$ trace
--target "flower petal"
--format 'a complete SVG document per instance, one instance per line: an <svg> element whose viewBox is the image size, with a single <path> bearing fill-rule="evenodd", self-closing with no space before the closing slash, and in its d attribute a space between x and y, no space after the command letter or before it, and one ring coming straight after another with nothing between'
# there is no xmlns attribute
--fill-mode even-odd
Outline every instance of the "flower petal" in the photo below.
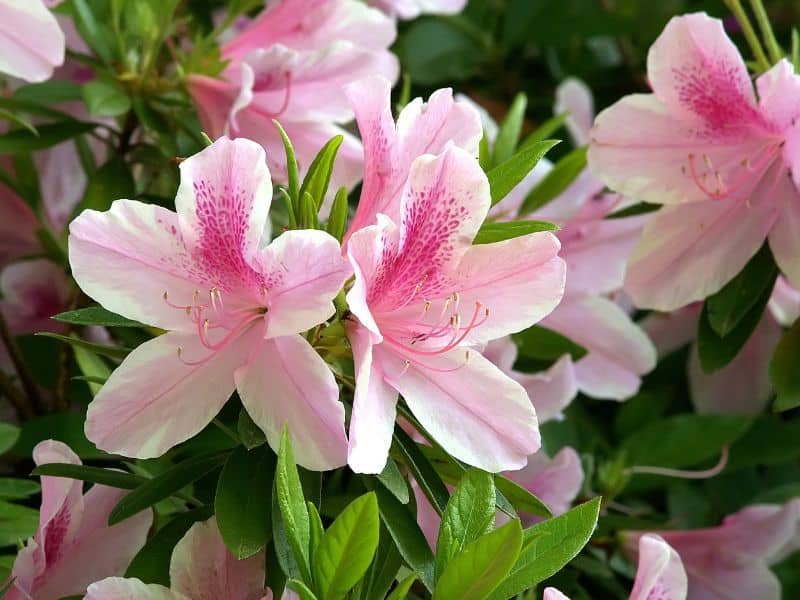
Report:
<svg viewBox="0 0 800 600"><path fill-rule="evenodd" d="M64 62L65 46L65 37L55 18L41 0L6 0L0 4L0 72L32 82L41 82L51 77L54 67L60 66Z"/></svg>
<svg viewBox="0 0 800 600"><path fill-rule="evenodd" d="M333 301L351 272L347 261L342 257L340 247L335 238L321 230L286 231L274 240L264 251L261 259L263 263L262 270L273 284L268 293L267 337L288 336L305 331L325 321L335 313Z"/></svg>
<svg viewBox="0 0 800 600"><path fill-rule="evenodd" d="M687 345L694 339L697 333L698 321L702 307L702 303L695 303L669 313L659 313L653 312L640 321L639 325L651 340L656 348L658 356L662 358Z"/></svg>
<svg viewBox="0 0 800 600"><path fill-rule="evenodd" d="M797 103L792 100L800 95L800 76L795 74L792 64L786 59L782 59L756 80L759 99L759 105L763 114L773 123L782 130L794 126L795 120L800 114Z"/></svg>
<svg viewBox="0 0 800 600"><path fill-rule="evenodd" d="M3 298L0 302L0 308L11 332L15 335L57 330L61 325L50 318L63 311L67 306L74 289L63 268L48 259L35 259L27 261L19 261L8 266L0 272L0 290Z"/></svg>
<svg viewBox="0 0 800 600"><path fill-rule="evenodd" d="M171 447L192 437L212 421L234 390L234 370L247 362L250 352L262 334L261 328L253 327L245 334L214 354L203 345L196 334L167 333L137 347L111 375L89 406L86 424L86 436L101 449L126 456L140 458L158 457Z"/></svg>
<svg viewBox="0 0 800 600"><path fill-rule="evenodd" d="M277 451L283 427L287 424L292 440L296 462L305 468L318 471L336 468L346 464L347 441L344 428L344 408L338 398L339 392L333 375L325 362L302 336L291 335L266 340L254 351L247 364L235 372L236 385L243 403L251 418L264 432L271 447Z"/></svg>
<svg viewBox="0 0 800 600"><path fill-rule="evenodd" d="M577 496L583 483L584 475L580 458L576 451L570 447L563 447L552 459L541 451L529 457L527 465L519 471L507 473L508 477L541 499L556 516L568 511L573 501Z"/></svg>
<svg viewBox="0 0 800 600"><path fill-rule="evenodd" d="M171 591L167 588L157 584L145 584L141 580L133 578L111 577L97 582L89 586L84 600L190 600L182 595Z"/></svg>
<svg viewBox="0 0 800 600"><path fill-rule="evenodd" d="M769 244L778 265L790 283L794 286L800 288L800 193L794 185L787 181L782 186L786 191L783 201L783 205L781 213L775 221L775 225L769 235Z"/></svg>
<svg viewBox="0 0 800 600"><path fill-rule="evenodd" d="M42 494L38 529L36 536L44 558L45 546L61 550L79 528L84 506L81 481L64 478L46 476L41 478ZM33 451L33 458L36 466L52 463L82 464L79 457L64 443L54 440L45 440L36 445Z"/></svg>
<svg viewBox="0 0 800 600"><path fill-rule="evenodd" d="M265 572L263 551L245 560L239 560L226 548L219 531L214 517L206 521L195 523L175 546L170 563L170 574L171 586L174 591L194 600L260 600L264 595L264 584Z"/></svg>
<svg viewBox="0 0 800 600"><path fill-rule="evenodd" d="M70 224L69 255L73 277L84 292L112 312L167 330L195 330L196 326L187 316L184 310L174 308L165 302L164 294L168 293L171 304L191 305L198 286L196 274L192 270L190 260L183 247L176 214L161 207L130 200L116 200L108 211L102 213L92 210L86 210Z"/></svg>
<svg viewBox="0 0 800 600"><path fill-rule="evenodd" d="M401 394L411 411L425 429L453 456L469 464L491 472L519 469L526 464L528 456L540 448L540 439L535 411L524 389L477 352L470 352L468 360L463 349L456 349L441 355L425 357L422 364L414 354L400 355L385 348L385 343L373 348L373 356L383 367L385 380ZM405 360L412 361L408 367Z"/></svg>
<svg viewBox="0 0 800 600"><path fill-rule="evenodd" d="M629 600L649 600L655 598L659 598L663 600L685 600L687 596L688 583L686 574L680 556L663 538L652 534L646 534L639 539L638 552L639 557L636 578Z"/></svg>
<svg viewBox="0 0 800 600"><path fill-rule="evenodd" d="M575 366L569 354L562 356L546 371L531 374L515 371L508 374L525 388L535 408L540 423L563 419L563 411L578 394L578 380L575 370Z"/></svg>
<svg viewBox="0 0 800 600"><path fill-rule="evenodd" d="M571 599L562 592L556 588L552 587L548 587L544 589L543 596L543 600L569 600Z"/></svg>
<svg viewBox="0 0 800 600"><path fill-rule="evenodd" d="M583 146L589 143L589 134L594 118L594 100L590 89L582 80L575 78L567 78L556 88L556 99L554 109L555 114L568 113L566 125L575 146Z"/></svg>
<svg viewBox="0 0 800 600"><path fill-rule="evenodd" d="M373 352L374 334L359 324L350 322L347 326L347 333L353 352L356 381L353 406L349 430L348 464L353 471L359 473L380 473L385 466L391 443L396 414L397 392L384 381L383 374L379 364L374 364Z"/></svg>
<svg viewBox="0 0 800 600"><path fill-rule="evenodd" d="M770 311L774 318L781 326L788 327L800 316L800 292L787 281L785 277L779 276L776 281L768 306Z"/></svg>

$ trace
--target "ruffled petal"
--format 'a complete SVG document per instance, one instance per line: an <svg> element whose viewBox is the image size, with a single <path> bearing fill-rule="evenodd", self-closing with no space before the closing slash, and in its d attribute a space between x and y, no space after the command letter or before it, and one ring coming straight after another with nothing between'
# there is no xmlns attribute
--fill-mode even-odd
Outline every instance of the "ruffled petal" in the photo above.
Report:
<svg viewBox="0 0 800 600"><path fill-rule="evenodd" d="M576 451L570 447L563 447L552 459L541 451L529 457L527 465L519 471L507 473L508 477L541 499L556 516L567 512L578 494L583 483L584 475L580 458Z"/></svg>
<svg viewBox="0 0 800 600"><path fill-rule="evenodd" d="M556 88L556 99L554 109L555 114L568 113L566 125L575 146L583 146L589 143L589 134L594 118L594 100L590 89L582 80L575 78L567 78Z"/></svg>
<svg viewBox="0 0 800 600"><path fill-rule="evenodd" d="M84 600L189 600L184 596L172 591L165 587L157 584L145 584L139 579L116 577L110 577L92 584L87 590Z"/></svg>
<svg viewBox="0 0 800 600"><path fill-rule="evenodd" d="M559 358L547 371L530 374L515 371L508 374L524 387L533 403L540 423L563 419L563 412L577 395L579 383L574 364L569 354Z"/></svg>
<svg viewBox="0 0 800 600"><path fill-rule="evenodd" d="M688 581L680 556L662 537L648 533L640 538L638 548L639 557L636 578L629 600L650 600L656 598L663 600L685 600L687 597Z"/></svg>

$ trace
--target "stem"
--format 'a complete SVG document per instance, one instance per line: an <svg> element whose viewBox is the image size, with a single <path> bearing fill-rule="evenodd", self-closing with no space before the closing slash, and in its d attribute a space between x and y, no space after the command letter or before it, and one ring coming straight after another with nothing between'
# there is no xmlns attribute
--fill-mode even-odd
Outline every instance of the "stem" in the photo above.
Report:
<svg viewBox="0 0 800 600"><path fill-rule="evenodd" d="M772 64L779 62L785 56L776 39L766 11L761 0L750 0L750 4L754 13L770 56Z"/></svg>
<svg viewBox="0 0 800 600"><path fill-rule="evenodd" d="M10 378L4 372L0 371L0 396L5 396L8 400L15 410L20 421L32 418L36 416L35 412L26 399L14 385Z"/></svg>
<svg viewBox="0 0 800 600"><path fill-rule="evenodd" d="M736 18L742 28L743 33L750 48L759 67L759 72L765 72L770 68L770 64L752 25L742 5L740 0L725 0L725 2Z"/></svg>
<svg viewBox="0 0 800 600"><path fill-rule="evenodd" d="M648 474L685 479L708 479L714 477L723 471L728 462L729 450L727 446L723 446L720 454L720 458L717 464L712 468L700 471L692 471L651 466L634 466L626 469L626 474Z"/></svg>
<svg viewBox="0 0 800 600"><path fill-rule="evenodd" d="M34 415L44 414L44 404L36 384L26 366L18 346L10 332L2 313L0 313L0 339L5 345L12 363L16 371L23 389L25 392L30 409Z"/></svg>

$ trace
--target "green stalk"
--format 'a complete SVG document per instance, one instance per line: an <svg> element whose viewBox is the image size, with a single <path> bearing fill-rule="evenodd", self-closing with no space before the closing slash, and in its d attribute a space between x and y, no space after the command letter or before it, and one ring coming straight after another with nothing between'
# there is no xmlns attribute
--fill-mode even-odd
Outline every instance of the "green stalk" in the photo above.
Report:
<svg viewBox="0 0 800 600"><path fill-rule="evenodd" d="M759 72L765 72L771 67L770 63L761 45L761 43L742 5L740 0L725 0L725 3L739 22L747 42L750 47L759 68Z"/></svg>
<svg viewBox="0 0 800 600"><path fill-rule="evenodd" d="M750 0L750 4L754 13L768 51L772 64L779 62L785 55L777 41L773 31L766 11L761 0Z"/></svg>

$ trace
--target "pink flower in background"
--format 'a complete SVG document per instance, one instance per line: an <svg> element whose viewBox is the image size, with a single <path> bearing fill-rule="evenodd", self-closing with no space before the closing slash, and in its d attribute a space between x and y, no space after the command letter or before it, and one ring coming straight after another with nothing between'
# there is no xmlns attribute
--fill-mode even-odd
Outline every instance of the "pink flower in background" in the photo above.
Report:
<svg viewBox="0 0 800 600"><path fill-rule="evenodd" d="M399 224L381 212L377 223L354 232L346 249L355 273L355 282L347 297L353 316L347 327L356 365L356 388L350 428L349 464L355 471L377 473L383 469L391 440L398 392L425 429L454 457L493 472L521 468L540 445L535 413L524 389L473 348L527 327L551 312L562 296L565 264L557 256L559 241L550 233L537 233L497 243L471 246L472 241L490 207L488 180L472 154L450 143L440 155L421 155L412 162L399 204ZM381 94L371 96L383 106Z"/></svg>
<svg viewBox="0 0 800 600"><path fill-rule="evenodd" d="M42 488L42 501L37 532L20 552L14 564L11 576L14 580L5 600L58 600L63 597L82 594L90 583L102 578L122 574L134 556L144 544L153 519L151 510L144 511L110 528L107 523L110 511L127 492L96 484L84 495L82 482L74 479L43 476L41 480ZM81 464L80 459L63 443L51 440L40 442L34 449L33 457L36 464L60 463Z"/></svg>
<svg viewBox="0 0 800 600"><path fill-rule="evenodd" d="M181 164L181 182L176 199L177 214L160 207L127 200L116 201L106 213L87 210L71 223L69 253L74 277L83 291L113 312L168 331L136 348L114 372L88 408L86 436L103 450L140 458L159 456L171 447L195 435L211 421L236 388L252 419L263 429L272 447L277 448L283 423L288 424L299 465L318 470L341 466L347 461L343 411L335 381L327 365L300 333L328 319L336 312L332 302L350 272L335 239L322 231L289 231L265 247L261 243L273 192L263 149L250 140L223 138Z"/></svg>
<svg viewBox="0 0 800 600"><path fill-rule="evenodd" d="M401 199L413 161L422 154L439 154L451 143L477 157L482 131L479 114L466 102L453 100L451 89L441 89L434 92L426 103L416 97L401 111L395 124L392 114L390 101L391 83L383 77L374 76L348 86L347 93L354 108L365 151L364 182L356 211L344 239L344 246L352 233L376 223L378 214L382 214L399 224Z"/></svg>
<svg viewBox="0 0 800 600"><path fill-rule="evenodd" d="M46 259L36 259L24 261L19 261L8 266L0 272L0 309L13 335L19 335L44 331L58 330L60 324L52 320L52 316L61 312L68 306L73 287L70 280L62 267Z"/></svg>
<svg viewBox="0 0 800 600"><path fill-rule="evenodd" d="M638 567L632 591L629 600L686 600L688 587L687 576L680 556L663 538L653 534L645 534L638 539ZM555 588L549 587L544 590L543 600L570 600L567 596Z"/></svg>
<svg viewBox="0 0 800 600"><path fill-rule="evenodd" d="M36 235L39 226L37 218L30 206L14 192L0 182L0 268L22 257L36 253L40 250L40 245Z"/></svg>
<svg viewBox="0 0 800 600"><path fill-rule="evenodd" d="M642 326L656 345L659 356L663 357L692 342L688 364L688 377L691 399L697 412L717 414L721 413L755 415L763 411L773 394L773 390L769 374L769 363L782 334L782 327L789 327L800 313L800 294L781 275L776 282L767 310L748 340L734 359L727 365L712 373L705 373L700 364L697 346L695 341L702 304L695 303L671 313L652 313L643 319Z"/></svg>
<svg viewBox="0 0 800 600"><path fill-rule="evenodd" d="M65 51L65 37L56 19L47 8L59 2L36 0L0 0L0 72L31 82L40 82L50 78L54 69L63 63Z"/></svg>
<svg viewBox="0 0 800 600"><path fill-rule="evenodd" d="M461 12L467 4L467 0L368 0L369 3L379 8L388 14L397 18L406 20L415 18L423 14L455 14Z"/></svg>
<svg viewBox="0 0 800 600"><path fill-rule="evenodd" d="M797 119L800 114L800 79L785 59L757 79L758 100L740 53L724 33L722 22L699 13L672 18L648 54L648 77L654 93L627 96L597 117L588 158L591 170L614 190L643 201L665 205L648 224L629 264L625 285L636 305L670 311L713 294L739 272L767 238L776 260L790 282L800 287L800 141Z"/></svg>
<svg viewBox="0 0 800 600"><path fill-rule="evenodd" d="M270 168L277 180L286 182L285 155L281 138L272 120L279 120L292 141L302 171L307 169L314 156L329 139L340 134L344 136L331 183L333 190L342 185L352 186L361 178L363 155L360 141L339 126L354 117L344 92L345 85L376 72L394 81L398 73L397 59L388 50L396 35L393 20L357 0L281 0L271 4L242 31L222 47L222 59L230 61L219 79L198 75L189 76L189 89L195 101L203 126L212 137L227 135L234 137L245 136L259 142L266 150Z"/></svg>
<svg viewBox="0 0 800 600"><path fill-rule="evenodd" d="M272 593L264 588L265 570L264 551L240 561L226 548L218 529L216 521L213 517L207 521L195 523L173 549L169 571L171 584L170 588L155 584L146 584L136 578L108 577L89 586L84 600L265 600L272 597Z"/></svg>
<svg viewBox="0 0 800 600"><path fill-rule="evenodd" d="M800 548L800 499L794 499L783 505L753 505L725 518L721 526L694 530L655 532L678 553L688 575L688 600L726 600L732 598L743 598L763 600L779 600L781 596L780 583L769 567ZM632 555L642 551L639 540L644 537L642 532L623 532L623 538L627 552Z"/></svg>

